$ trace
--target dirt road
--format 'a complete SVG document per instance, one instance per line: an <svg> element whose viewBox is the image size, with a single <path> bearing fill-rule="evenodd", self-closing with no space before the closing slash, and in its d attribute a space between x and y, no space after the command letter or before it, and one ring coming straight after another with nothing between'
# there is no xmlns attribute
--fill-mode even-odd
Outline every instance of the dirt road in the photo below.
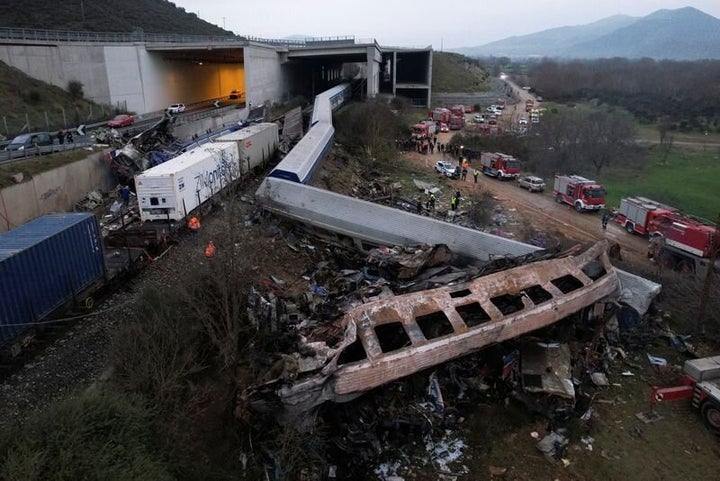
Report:
<svg viewBox="0 0 720 481"><path fill-rule="evenodd" d="M621 252L624 260L635 265L642 265L647 269L653 266L647 258L647 240L639 236L627 234L620 225L610 222L604 231L601 225L601 216L597 213L577 213L572 207L557 204L552 196L553 179L546 179L547 187L545 193L531 193L521 188L513 181L501 181L481 174L476 185L471 174L466 181L456 180L449 181L464 194L480 193L481 189L490 192L497 201L515 209L526 225L538 231L549 232L558 237L563 237L582 244L594 242L602 238L606 238L621 245ZM443 159L443 155L438 153L426 155L411 153L406 157L422 169L432 169L436 161ZM443 143L449 142L455 132L441 133L437 139ZM477 160L470 164L471 169L479 167Z"/></svg>

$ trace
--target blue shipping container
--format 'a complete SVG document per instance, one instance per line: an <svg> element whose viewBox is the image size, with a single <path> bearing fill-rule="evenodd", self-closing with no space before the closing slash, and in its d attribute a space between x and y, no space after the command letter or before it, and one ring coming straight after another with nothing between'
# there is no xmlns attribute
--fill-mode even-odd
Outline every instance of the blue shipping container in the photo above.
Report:
<svg viewBox="0 0 720 481"><path fill-rule="evenodd" d="M0 234L0 346L7 347L45 317L105 277L104 249L97 219L91 214L77 213L46 215L8 232Z"/></svg>

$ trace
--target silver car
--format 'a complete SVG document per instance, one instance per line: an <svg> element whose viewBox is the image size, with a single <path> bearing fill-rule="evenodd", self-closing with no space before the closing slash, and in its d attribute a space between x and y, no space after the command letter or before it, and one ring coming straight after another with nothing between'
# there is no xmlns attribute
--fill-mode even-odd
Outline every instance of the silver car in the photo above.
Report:
<svg viewBox="0 0 720 481"><path fill-rule="evenodd" d="M545 183L543 179L535 176L530 175L526 175L518 178L517 182L520 187L528 189L531 192L539 192L544 191L545 187Z"/></svg>
<svg viewBox="0 0 720 481"><path fill-rule="evenodd" d="M438 161L435 165L435 170L439 173L441 173L450 178L455 178L459 176L458 168L454 164L450 162L442 161Z"/></svg>

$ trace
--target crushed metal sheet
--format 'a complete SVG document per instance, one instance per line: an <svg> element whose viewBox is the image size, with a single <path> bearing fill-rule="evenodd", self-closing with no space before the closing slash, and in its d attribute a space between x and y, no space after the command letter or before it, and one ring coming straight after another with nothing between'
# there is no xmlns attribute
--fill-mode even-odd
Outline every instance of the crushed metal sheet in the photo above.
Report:
<svg viewBox="0 0 720 481"><path fill-rule="evenodd" d="M434 267L449 262L452 256L452 254L446 245L439 244L434 246L422 246L418 248L403 249L402 247L386 248L388 247L381 247L371 250L367 259L367 264L371 266L376 266L390 272L396 279L410 279L416 277L425 267Z"/></svg>
<svg viewBox="0 0 720 481"><path fill-rule="evenodd" d="M619 298L619 302L626 304L635 309L641 316L645 314L649 308L653 300L660 292L662 285L633 274L625 272L620 278L621 286L621 294Z"/></svg>
<svg viewBox="0 0 720 481"><path fill-rule="evenodd" d="M575 399L575 390L571 379L572 375L571 368L571 353L568 344L550 343L529 343L521 348L521 368L522 384L525 392L542 393L559 396L569 399Z"/></svg>

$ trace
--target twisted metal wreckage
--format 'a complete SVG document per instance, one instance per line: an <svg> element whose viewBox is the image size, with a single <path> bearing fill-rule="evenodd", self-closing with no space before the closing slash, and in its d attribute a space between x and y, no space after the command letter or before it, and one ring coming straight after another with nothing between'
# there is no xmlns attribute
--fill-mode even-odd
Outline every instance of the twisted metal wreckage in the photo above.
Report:
<svg viewBox="0 0 720 481"><path fill-rule="evenodd" d="M432 289L393 296L380 296L348 310L339 321L339 328L344 330L341 340L334 347L323 341L302 338L302 344L294 356L287 356L281 375L261 385L250 388L245 394L251 404L267 405L268 395L281 403L283 411L279 416L286 420L296 419L326 401L343 402L349 401L379 386L471 353L490 345L514 338L553 324L570 315L599 302L612 301L622 293L617 273L608 256L608 241L602 240L580 255L537 261L456 284Z"/></svg>

